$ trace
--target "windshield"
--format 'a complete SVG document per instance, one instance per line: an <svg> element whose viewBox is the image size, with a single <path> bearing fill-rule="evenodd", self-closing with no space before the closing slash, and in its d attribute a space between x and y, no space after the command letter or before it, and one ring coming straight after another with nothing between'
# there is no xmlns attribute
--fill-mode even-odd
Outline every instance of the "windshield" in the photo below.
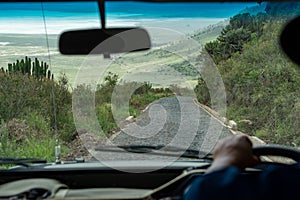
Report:
<svg viewBox="0 0 300 200"><path fill-rule="evenodd" d="M289 60L280 49L278 39L280 32L288 20L299 14L300 3L216 3L153 3L124 1L120 2L106 2L106 28L119 27L140 27L146 29L150 35L152 48L146 51L108 55L66 56L59 53L58 44L59 34L69 30L101 28L100 15L97 2L13 3L0 3L0 126L0 157L26 157L47 159L48 161L63 160L73 160L79 157L87 159L107 160L170 159L163 156L151 156L146 153L130 153L123 146L141 146L164 151L172 150L177 156L170 157L171 162L178 159L185 150L197 150L200 157L210 153L218 140L232 134L244 133L252 137L254 144L280 144L295 147L300 147L299 117L300 113L300 74L296 64Z"/></svg>

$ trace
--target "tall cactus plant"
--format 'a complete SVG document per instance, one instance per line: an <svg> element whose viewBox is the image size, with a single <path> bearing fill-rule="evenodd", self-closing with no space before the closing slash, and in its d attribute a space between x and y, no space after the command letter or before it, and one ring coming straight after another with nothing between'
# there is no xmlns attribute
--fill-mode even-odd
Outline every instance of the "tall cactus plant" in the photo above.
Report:
<svg viewBox="0 0 300 200"><path fill-rule="evenodd" d="M28 58L26 55L25 60L23 58L21 61L17 60L16 62L12 63L8 63L8 73L17 73L15 72L21 73L25 75L26 74L30 75L38 79L53 79L54 76L53 75L51 72L47 63L42 61L41 63L36 57L33 62L32 60L31 62L31 58Z"/></svg>

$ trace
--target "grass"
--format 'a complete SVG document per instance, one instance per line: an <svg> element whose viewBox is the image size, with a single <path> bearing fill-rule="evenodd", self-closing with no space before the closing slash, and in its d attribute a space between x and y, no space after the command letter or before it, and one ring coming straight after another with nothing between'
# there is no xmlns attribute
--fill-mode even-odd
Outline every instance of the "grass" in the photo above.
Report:
<svg viewBox="0 0 300 200"><path fill-rule="evenodd" d="M1 134L0 137L0 157L23 158L35 158L44 159L50 162L55 161L55 139L54 135L50 134L43 135L37 138L35 135L30 135L28 134L21 140L12 135L8 130L6 124L2 121L0 127ZM62 152L67 152L67 149L64 145L62 148Z"/></svg>

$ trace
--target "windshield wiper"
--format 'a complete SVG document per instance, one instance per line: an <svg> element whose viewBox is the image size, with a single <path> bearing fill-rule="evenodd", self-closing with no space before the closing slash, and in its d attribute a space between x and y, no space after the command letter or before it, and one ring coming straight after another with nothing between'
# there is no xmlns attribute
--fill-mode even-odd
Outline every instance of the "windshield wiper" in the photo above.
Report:
<svg viewBox="0 0 300 200"><path fill-rule="evenodd" d="M34 158L0 158L0 165L6 165L10 164L17 165L21 165L26 167L31 166L28 164L35 164L33 163L37 164L46 163L48 162L45 160Z"/></svg>
<svg viewBox="0 0 300 200"><path fill-rule="evenodd" d="M205 159L212 160L212 157L210 153L205 153L197 150L180 148L180 147L169 146L159 145L151 146L153 145L125 145L113 146L105 145L103 146L99 146L94 150L99 151L106 151L121 152L125 152L122 150L124 150L130 153L148 153L154 155L173 156L177 157L179 156L185 158L201 159ZM205 156L200 156L200 155L204 155ZM181 152L180 154L178 153Z"/></svg>

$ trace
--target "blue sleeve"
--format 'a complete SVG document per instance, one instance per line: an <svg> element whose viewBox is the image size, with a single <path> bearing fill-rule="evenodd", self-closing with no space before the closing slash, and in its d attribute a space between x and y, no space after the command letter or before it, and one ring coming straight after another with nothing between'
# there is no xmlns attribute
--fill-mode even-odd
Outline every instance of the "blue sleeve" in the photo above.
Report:
<svg viewBox="0 0 300 200"><path fill-rule="evenodd" d="M292 199L300 200L300 163L293 166L277 166L271 165L261 173L243 173L238 168L232 167L194 178L193 180L186 189L184 193L184 199L188 200L197 199L201 199L208 200L212 199L225 200L236 200L234 199L250 200L283 199L294 200Z"/></svg>

